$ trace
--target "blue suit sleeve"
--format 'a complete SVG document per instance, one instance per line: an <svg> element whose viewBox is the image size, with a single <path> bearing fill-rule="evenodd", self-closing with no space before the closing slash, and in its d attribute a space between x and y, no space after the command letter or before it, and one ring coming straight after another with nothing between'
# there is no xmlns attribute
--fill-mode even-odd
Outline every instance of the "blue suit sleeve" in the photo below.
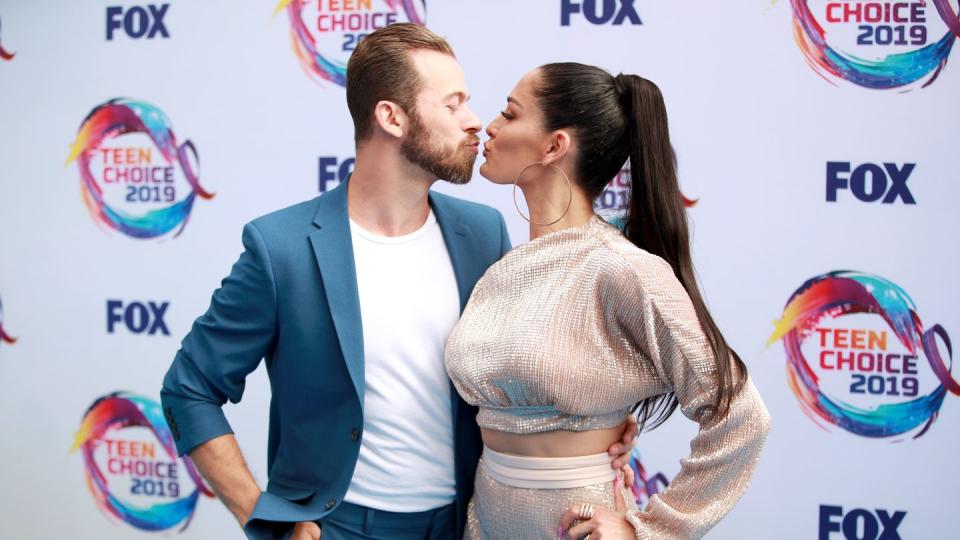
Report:
<svg viewBox="0 0 960 540"><path fill-rule="evenodd" d="M233 432L222 410L227 400L236 403L241 399L247 375L254 370L273 345L277 324L277 304L275 283L266 246L256 226L252 223L245 226L243 233L244 251L214 294L208 311L194 322L164 379L161 394L162 407L181 456L200 444L218 436Z"/></svg>
<svg viewBox="0 0 960 540"><path fill-rule="evenodd" d="M507 253L512 247L511 241L509 235L504 219L501 213L497 210L497 215L499 222L501 234L501 251L500 255L501 257Z"/></svg>

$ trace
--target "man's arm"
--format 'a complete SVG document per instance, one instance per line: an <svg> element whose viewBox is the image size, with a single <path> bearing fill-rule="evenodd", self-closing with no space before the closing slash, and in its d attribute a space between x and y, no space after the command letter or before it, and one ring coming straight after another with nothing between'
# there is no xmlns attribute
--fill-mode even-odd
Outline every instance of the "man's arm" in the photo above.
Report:
<svg viewBox="0 0 960 540"><path fill-rule="evenodd" d="M189 456L201 474L242 526L249 518L261 494L261 490L245 462L235 438L232 434L226 434L207 441L198 446L190 452Z"/></svg>
<svg viewBox="0 0 960 540"><path fill-rule="evenodd" d="M255 226L249 223L243 230L243 244L245 249L220 287L214 294L208 311L195 322L191 331L185 338L164 379L161 396L164 413L180 454L189 454L203 476L242 525L248 520L261 492L243 458L222 408L226 401L239 402L243 392L246 376L255 369L272 347L276 336L277 316L276 288L266 244Z"/></svg>

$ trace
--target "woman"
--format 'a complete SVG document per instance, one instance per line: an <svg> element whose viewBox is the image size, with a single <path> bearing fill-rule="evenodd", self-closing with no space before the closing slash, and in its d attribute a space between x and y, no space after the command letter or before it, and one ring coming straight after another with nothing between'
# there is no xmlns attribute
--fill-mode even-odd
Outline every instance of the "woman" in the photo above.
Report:
<svg viewBox="0 0 960 540"><path fill-rule="evenodd" d="M769 426L769 416L738 355L730 349L707 310L694 278L685 210L678 185L662 95L655 84L634 74L613 76L596 67L570 63L545 65L524 76L507 99L507 108L488 127L481 174L493 182L521 188L529 209L530 242L510 252L483 275L446 347L447 371L465 400L480 407L478 418L485 446L470 507L467 539L598 538L699 538L715 525L742 495L753 472ZM640 512L604 450L619 436L624 414L636 405L641 424L659 425L679 406L686 416L701 426L672 484ZM632 167L630 208L622 232L594 215L592 202L629 158Z"/></svg>

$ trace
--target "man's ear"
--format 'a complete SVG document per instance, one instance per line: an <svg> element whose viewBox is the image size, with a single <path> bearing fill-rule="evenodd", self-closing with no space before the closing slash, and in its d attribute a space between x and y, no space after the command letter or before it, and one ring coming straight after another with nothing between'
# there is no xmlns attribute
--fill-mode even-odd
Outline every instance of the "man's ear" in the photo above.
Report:
<svg viewBox="0 0 960 540"><path fill-rule="evenodd" d="M377 103L374 110L374 119L379 128L388 134L399 139L403 136L408 125L408 119L403 109L394 102L384 100Z"/></svg>
<svg viewBox="0 0 960 540"><path fill-rule="evenodd" d="M573 142L569 132L563 128L555 131L549 135L546 151L542 160L545 165L556 164L573 152Z"/></svg>

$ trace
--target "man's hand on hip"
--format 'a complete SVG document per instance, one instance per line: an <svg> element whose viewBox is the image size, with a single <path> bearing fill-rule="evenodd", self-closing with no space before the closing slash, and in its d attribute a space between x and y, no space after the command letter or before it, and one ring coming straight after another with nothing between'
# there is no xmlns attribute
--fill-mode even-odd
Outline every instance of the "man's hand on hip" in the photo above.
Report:
<svg viewBox="0 0 960 540"><path fill-rule="evenodd" d="M296 524L290 540L320 540L322 533L320 526L313 522L301 522Z"/></svg>
<svg viewBox="0 0 960 540"><path fill-rule="evenodd" d="M624 476L624 482L627 487L632 487L635 481L633 471L629 464L630 458L634 443L634 439L638 436L639 430L637 422L633 415L628 414L623 433L620 440L611 445L608 450L609 455L614 458L610 466L615 469L620 469Z"/></svg>

